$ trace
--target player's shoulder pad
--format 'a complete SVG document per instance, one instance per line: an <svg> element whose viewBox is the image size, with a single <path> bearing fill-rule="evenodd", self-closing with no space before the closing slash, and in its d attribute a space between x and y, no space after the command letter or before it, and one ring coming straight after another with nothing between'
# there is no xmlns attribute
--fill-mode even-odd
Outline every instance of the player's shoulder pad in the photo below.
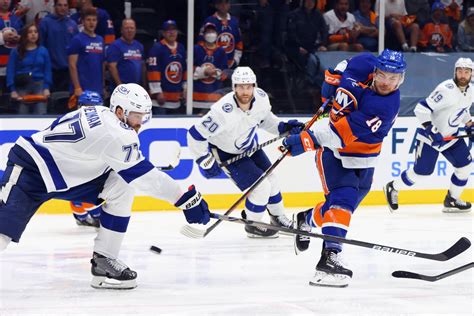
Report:
<svg viewBox="0 0 474 316"><path fill-rule="evenodd" d="M215 103L211 106L211 110L212 112L221 114L225 116L234 113L237 106L234 99L234 94L235 93L231 92L225 95L221 98Z"/></svg>
<svg viewBox="0 0 474 316"><path fill-rule="evenodd" d="M134 129L129 126L125 123L119 120L117 116L109 110L103 112L104 122L106 129L106 131L109 135L111 139L123 144L138 143L138 136Z"/></svg>
<svg viewBox="0 0 474 316"><path fill-rule="evenodd" d="M438 85L437 89L442 90L454 90L456 87L456 85L453 79L449 79L444 81Z"/></svg>

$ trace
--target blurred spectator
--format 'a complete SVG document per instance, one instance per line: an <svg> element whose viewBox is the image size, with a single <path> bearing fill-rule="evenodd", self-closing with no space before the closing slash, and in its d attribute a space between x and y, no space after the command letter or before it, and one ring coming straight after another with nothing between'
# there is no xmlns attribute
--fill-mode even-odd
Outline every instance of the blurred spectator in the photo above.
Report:
<svg viewBox="0 0 474 316"><path fill-rule="evenodd" d="M217 42L218 46L223 47L227 55L228 63L228 68L234 68L239 65L243 49L243 44L239 27L239 23L237 19L229 14L230 6L230 0L214 0L216 11L213 15L208 17L204 22L203 25L209 22L215 24L217 28L218 36ZM201 29L200 36L200 41L203 41Z"/></svg>
<svg viewBox="0 0 474 316"><path fill-rule="evenodd" d="M150 50L147 61L148 70L147 73L150 93L154 101L156 100L157 106L153 106L153 113L158 114L173 113L171 114L182 113L180 108L181 102L185 98L184 91L184 87L186 79L186 51L182 44L177 42L178 31L176 22L173 20L168 20L163 23L162 32L163 30L163 39L155 44Z"/></svg>
<svg viewBox="0 0 474 316"><path fill-rule="evenodd" d="M39 35L37 27L34 23L23 28L21 32L21 37L18 47L12 50L9 58L7 69L7 85L11 92L11 99L18 102L18 114L46 114L47 110L46 101L50 94L49 88L52 82L51 67L50 57L46 48L42 46L38 46L39 42Z"/></svg>
<svg viewBox="0 0 474 316"><path fill-rule="evenodd" d="M345 51L363 51L363 46L356 42L361 30L356 24L355 16L349 12L349 0L337 0L334 9L329 11L324 14L324 18L329 29L329 42L328 49L334 51L334 50Z"/></svg>
<svg viewBox="0 0 474 316"><path fill-rule="evenodd" d="M134 19L124 19L122 22L121 33L121 37L113 42L106 51L108 66L112 79L110 90L111 92L118 85L124 83L135 83L144 86L145 84L145 73L146 71L144 59L145 55L143 45L134 39L136 34L136 25Z"/></svg>
<svg viewBox="0 0 474 316"><path fill-rule="evenodd" d="M272 57L275 57L283 51L283 34L285 31L288 13L289 9L288 5L291 0L258 0L259 5L258 18L257 22L258 22L260 34L259 33L260 38L258 51L260 55L261 61L260 68L266 68L270 67Z"/></svg>
<svg viewBox="0 0 474 316"><path fill-rule="evenodd" d="M424 26L421 33L421 38L419 42L420 47L425 51L438 52L448 52L452 51L452 43L453 33L449 25L443 20L444 16L444 5L439 2L434 2L431 9L432 11L431 18Z"/></svg>
<svg viewBox="0 0 474 316"><path fill-rule="evenodd" d="M15 14L20 17L25 17L25 23L28 24L34 23L38 24L44 17L53 12L54 8L54 1L46 0L21 0L16 7Z"/></svg>
<svg viewBox="0 0 474 316"><path fill-rule="evenodd" d="M290 13L288 21L288 30L286 48L288 57L297 63L301 69L305 69L309 81L313 87L318 86L318 76L320 63L316 53L318 51L326 51L328 32L325 21L321 13L315 6L316 0L304 0L303 7L296 9Z"/></svg>
<svg viewBox="0 0 474 316"><path fill-rule="evenodd" d="M19 18L11 12L9 10L11 4L11 0L0 0L0 60L0 95L5 93L6 87L6 68L10 54L11 49L15 48L20 38L18 34L21 29L23 24Z"/></svg>
<svg viewBox="0 0 474 316"><path fill-rule="evenodd" d="M52 66L53 83L51 87L51 91L65 91L69 90L70 84L70 79L68 65L68 60L67 47L69 46L72 39L78 32L77 24L72 19L68 17L69 8L67 0L54 0L54 13L47 16L42 19L39 26L40 30L40 42L48 51L50 55Z"/></svg>
<svg viewBox="0 0 474 316"><path fill-rule="evenodd" d="M97 25L95 33L103 37L106 47L114 41L115 41L115 37L114 26L112 21L108 12L100 8L96 8L97 12ZM81 11L93 7L92 0L77 0L77 8L78 12L74 13L71 17L77 24L80 31L82 31L83 25L82 16Z"/></svg>
<svg viewBox="0 0 474 316"><path fill-rule="evenodd" d="M415 22L417 16L409 16L406 9L404 0L387 0L385 3L385 24L387 28L387 33L392 33L393 31L403 51L408 51L417 52L417 44L420 31L419 24ZM380 0L376 0L376 13L379 14ZM408 46L406 35L410 35L410 41Z"/></svg>
<svg viewBox="0 0 474 316"><path fill-rule="evenodd" d="M100 94L104 93L104 70L105 66L104 49L104 42L102 37L94 32L97 25L97 12L95 7L90 7L82 11L83 31L76 35L72 40L68 50L69 69L72 83L71 89L73 93L69 107L74 108L77 104L77 98L86 90L94 91Z"/></svg>
<svg viewBox="0 0 474 316"><path fill-rule="evenodd" d="M222 81L227 78L227 57L223 48L217 45L217 27L212 23L207 23L203 28L204 40L203 44L194 45L194 72L193 77L194 81L193 94L193 108L207 109L223 95L217 91L223 87Z"/></svg>
<svg viewBox="0 0 474 316"><path fill-rule="evenodd" d="M474 7L470 7L467 11L465 19L460 23L457 34L458 45L458 49L464 51L474 52Z"/></svg>
<svg viewBox="0 0 474 316"><path fill-rule="evenodd" d="M415 15L419 24L422 25L430 18L430 4L429 0L410 0L405 3L408 16L409 15Z"/></svg>
<svg viewBox="0 0 474 316"><path fill-rule="evenodd" d="M360 34L358 38L358 42L363 45L364 49L371 51L377 51L378 47L378 23L377 16L374 11L371 10L371 0L359 0L359 9L354 14L356 20L356 24L359 29Z"/></svg>
<svg viewBox="0 0 474 316"><path fill-rule="evenodd" d="M463 0L437 0L435 1L440 1L445 7L445 13L448 18L449 18L450 22L450 24L453 23L456 25L461 21L461 12L463 4Z"/></svg>

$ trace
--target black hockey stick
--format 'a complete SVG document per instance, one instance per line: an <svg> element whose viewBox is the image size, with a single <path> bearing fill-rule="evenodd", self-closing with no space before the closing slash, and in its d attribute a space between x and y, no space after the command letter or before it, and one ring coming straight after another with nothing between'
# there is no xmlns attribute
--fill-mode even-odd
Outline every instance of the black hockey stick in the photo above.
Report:
<svg viewBox="0 0 474 316"><path fill-rule="evenodd" d="M259 227L264 227L268 229L281 231L293 234L303 235L315 238L319 238L328 241L343 243L376 250L403 255L422 258L439 261L446 261L458 255L466 250L471 246L471 242L465 237L460 238L457 242L444 252L435 254L422 253L416 251L393 247L363 241L348 239L340 237L304 231L302 230L277 226L261 222L227 216L214 213L211 213L211 217L215 218L221 221L225 221L254 226ZM202 238L206 236L202 235L200 236L195 236L195 238ZM197 229L195 233L199 233Z"/></svg>
<svg viewBox="0 0 474 316"><path fill-rule="evenodd" d="M421 280L432 282L434 282L445 278L461 272L474 267L474 261L454 269L438 275L430 276L407 271L394 271L392 274L393 277L398 278L405 278Z"/></svg>
<svg viewBox="0 0 474 316"><path fill-rule="evenodd" d="M223 214L225 215L229 215L254 189L275 169L288 154L289 152L286 148L282 153L280 157L270 166L250 188ZM203 230L187 225L183 226L181 230L182 234L191 238L204 238L222 222L222 219L219 219L209 227L207 229ZM309 129L318 119L324 112L325 108L330 101L329 98L318 110L311 120L306 123L304 130Z"/></svg>

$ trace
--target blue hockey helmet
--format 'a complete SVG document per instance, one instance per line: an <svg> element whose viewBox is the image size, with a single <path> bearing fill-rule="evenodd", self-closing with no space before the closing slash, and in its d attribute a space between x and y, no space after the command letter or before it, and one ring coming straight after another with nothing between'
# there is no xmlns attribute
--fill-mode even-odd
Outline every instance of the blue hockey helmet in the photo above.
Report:
<svg viewBox="0 0 474 316"><path fill-rule="evenodd" d="M388 49L385 49L377 58L376 68L381 70L381 71L393 73L404 73L406 70L406 64L404 56L402 52L400 52Z"/></svg>
<svg viewBox="0 0 474 316"><path fill-rule="evenodd" d="M86 90L79 96L78 101L78 106L99 106L103 105L103 100L101 96L101 95L94 91Z"/></svg>

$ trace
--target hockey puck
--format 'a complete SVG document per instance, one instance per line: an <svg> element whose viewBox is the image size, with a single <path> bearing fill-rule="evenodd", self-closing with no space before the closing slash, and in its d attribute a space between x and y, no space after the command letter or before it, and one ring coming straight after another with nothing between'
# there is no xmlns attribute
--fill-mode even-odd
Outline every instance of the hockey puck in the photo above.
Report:
<svg viewBox="0 0 474 316"><path fill-rule="evenodd" d="M152 245L150 248L150 250L159 254L161 254L162 250L162 249L156 246Z"/></svg>

